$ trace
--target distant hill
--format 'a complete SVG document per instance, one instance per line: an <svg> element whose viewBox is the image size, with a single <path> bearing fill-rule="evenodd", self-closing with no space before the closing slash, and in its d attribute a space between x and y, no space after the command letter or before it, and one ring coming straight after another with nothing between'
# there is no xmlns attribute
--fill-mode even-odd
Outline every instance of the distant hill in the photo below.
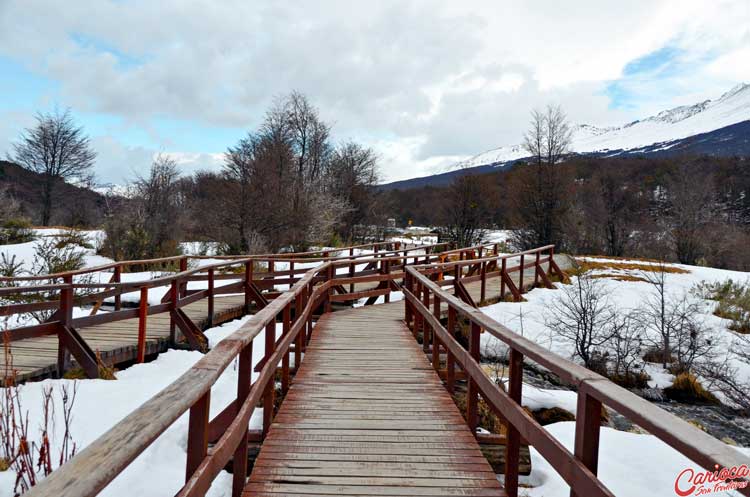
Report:
<svg viewBox="0 0 750 497"><path fill-rule="evenodd" d="M694 155L750 157L750 84L740 84L724 94L717 100L708 100L691 105L677 107L660 112L656 115L620 126L603 128L585 124L576 126L573 131L572 151L577 154L597 157L652 155L661 156ZM429 186L444 186L451 183L454 178L469 173L485 173L508 167L528 155L521 145L513 145L487 151L456 164L452 171L436 175L405 180L381 185L382 190L407 189Z"/></svg>
<svg viewBox="0 0 750 497"><path fill-rule="evenodd" d="M55 206L51 221L51 225L86 226L96 226L102 221L105 204L105 196L90 189L77 186L60 181L55 190ZM11 162L0 160L0 189L6 190L21 204L22 214L36 224L40 223L40 214L42 206L42 192L43 176L25 169Z"/></svg>

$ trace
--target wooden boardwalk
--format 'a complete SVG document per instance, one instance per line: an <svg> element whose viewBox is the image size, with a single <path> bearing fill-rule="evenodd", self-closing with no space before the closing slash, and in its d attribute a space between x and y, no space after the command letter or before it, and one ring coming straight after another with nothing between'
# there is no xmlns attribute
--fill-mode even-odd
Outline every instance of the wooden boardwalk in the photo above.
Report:
<svg viewBox="0 0 750 497"><path fill-rule="evenodd" d="M243 495L249 496L312 495L341 495L504 496L504 492L455 404L403 321L403 302L359 308L325 314L318 322L300 367L264 442Z"/></svg>
<svg viewBox="0 0 750 497"><path fill-rule="evenodd" d="M92 350L98 351L105 365L115 365L135 359L137 347L138 329L138 317L76 329ZM58 347L58 339L56 335L26 339L10 343L13 360L13 368L16 372L18 381L23 381L53 376L57 373ZM170 315L165 313L149 316L147 321L146 350L147 355L164 352L168 349L170 336ZM214 326L241 316L244 312L244 296L227 296L215 298L214 317ZM204 299L182 307L185 313L202 330L208 328L208 301Z"/></svg>

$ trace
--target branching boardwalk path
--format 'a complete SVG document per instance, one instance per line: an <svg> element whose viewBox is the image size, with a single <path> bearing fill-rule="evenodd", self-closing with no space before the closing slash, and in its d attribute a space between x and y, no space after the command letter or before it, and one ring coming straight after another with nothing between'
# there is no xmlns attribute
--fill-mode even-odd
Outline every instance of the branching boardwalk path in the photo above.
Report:
<svg viewBox="0 0 750 497"><path fill-rule="evenodd" d="M345 495L500 496L505 495L494 473L452 399L403 321L403 302L361 308L326 314L319 321L300 368L263 445L244 493L248 496L311 495Z"/></svg>

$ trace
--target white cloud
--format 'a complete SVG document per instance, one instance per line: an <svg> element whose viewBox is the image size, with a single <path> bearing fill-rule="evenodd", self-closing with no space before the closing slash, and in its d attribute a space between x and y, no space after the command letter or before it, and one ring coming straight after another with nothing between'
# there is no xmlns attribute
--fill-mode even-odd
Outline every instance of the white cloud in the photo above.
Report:
<svg viewBox="0 0 750 497"><path fill-rule="evenodd" d="M529 110L549 102L562 103L574 121L601 124L619 123L700 96L716 96L740 80L749 80L750 4L747 0L706 1L690 0L575 1L562 4L554 0L457 2L383 0L366 4L336 0L297 3L181 0L79 1L62 4L53 0L5 0L0 3L0 55L18 61L41 76L58 83L61 102L79 111L119 116L129 123L139 123L147 134L152 121L161 118L182 120L206 127L255 127L274 96L296 89L306 93L335 126L335 136L342 139L355 136L374 146L384 158L384 177L392 179L429 173L452 159L518 141L526 125ZM631 87L657 96L625 111L611 110L604 92L608 83L621 77L626 64L670 44L696 65L693 74L679 74L667 82L630 80ZM148 147L127 147L106 136L98 140L101 168L109 175L155 152ZM186 171L218 164L216 157L230 142L211 150L182 155ZM160 137L163 148L174 150L179 137Z"/></svg>

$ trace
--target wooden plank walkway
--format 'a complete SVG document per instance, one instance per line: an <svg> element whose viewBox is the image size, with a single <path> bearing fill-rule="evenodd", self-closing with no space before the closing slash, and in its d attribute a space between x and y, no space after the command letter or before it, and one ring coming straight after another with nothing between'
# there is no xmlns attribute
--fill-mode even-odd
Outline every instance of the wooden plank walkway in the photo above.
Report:
<svg viewBox="0 0 750 497"><path fill-rule="evenodd" d="M243 495L247 496L338 495L504 496L504 492L455 404L403 321L403 302L341 311L324 315L318 322L300 367L264 442Z"/></svg>
<svg viewBox="0 0 750 497"><path fill-rule="evenodd" d="M114 365L135 359L137 351L138 319L134 318L77 329L80 334L93 351L98 351L105 365ZM11 344L11 351L13 358L13 369L17 371L17 381L24 381L49 377L56 374L57 368L58 340L56 335L20 340ZM148 316L146 340L146 355L163 352L169 348L170 326L169 312ZM214 307L214 326L241 316L244 312L244 296L234 296L216 297ZM208 305L207 298L182 307L186 314L199 328L204 329L208 326Z"/></svg>

